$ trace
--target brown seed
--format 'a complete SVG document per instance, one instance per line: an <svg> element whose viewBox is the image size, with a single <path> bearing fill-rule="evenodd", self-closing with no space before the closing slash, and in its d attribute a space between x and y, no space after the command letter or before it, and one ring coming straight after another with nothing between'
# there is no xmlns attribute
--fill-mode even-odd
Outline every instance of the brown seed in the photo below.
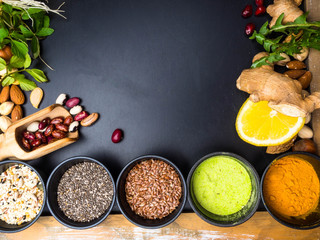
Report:
<svg viewBox="0 0 320 240"><path fill-rule="evenodd" d="M73 117L71 116L69 116L65 118L63 124L69 126L73 121Z"/></svg>
<svg viewBox="0 0 320 240"><path fill-rule="evenodd" d="M42 132L36 132L35 135L36 138L41 140L42 143L47 143L47 139Z"/></svg>
<svg viewBox="0 0 320 240"><path fill-rule="evenodd" d="M3 103L9 100L10 92L10 86L6 86L1 90L0 97L0 103Z"/></svg>
<svg viewBox="0 0 320 240"><path fill-rule="evenodd" d="M292 61L291 61L286 64L286 66L287 68L293 70L297 70L298 68L298 70L306 68L306 66L304 62L296 60Z"/></svg>
<svg viewBox="0 0 320 240"><path fill-rule="evenodd" d="M18 105L20 105L24 104L25 100L25 97L23 93L19 87L19 86L16 85L12 85L10 89L10 97L11 101Z"/></svg>
<svg viewBox="0 0 320 240"><path fill-rule="evenodd" d="M285 75L293 79L297 79L303 75L304 73L305 75L306 70L289 70L285 72L284 71L284 75Z"/></svg>
<svg viewBox="0 0 320 240"><path fill-rule="evenodd" d="M24 147L25 148L28 150L32 149L31 148L31 147L28 140L27 139L23 137L22 140L22 144Z"/></svg>
<svg viewBox="0 0 320 240"><path fill-rule="evenodd" d="M60 130L55 130L52 132L52 136L57 139L61 139L66 137L66 132L64 132Z"/></svg>
<svg viewBox="0 0 320 240"><path fill-rule="evenodd" d="M22 109L20 105L15 105L15 106L12 111L11 114L11 118L13 122L14 122L23 118L23 113Z"/></svg>
<svg viewBox="0 0 320 240"><path fill-rule="evenodd" d="M53 124L50 124L46 129L44 132L44 135L47 137L51 135L55 127Z"/></svg>
<svg viewBox="0 0 320 240"><path fill-rule="evenodd" d="M315 154L317 153L317 151L315 143L310 139L302 139L298 141L294 144L294 145L292 149L294 151L298 151L309 152Z"/></svg>
<svg viewBox="0 0 320 240"><path fill-rule="evenodd" d="M68 132L69 131L68 126L61 123L59 123L55 125L56 129L59 130L60 130L64 132Z"/></svg>
<svg viewBox="0 0 320 240"><path fill-rule="evenodd" d="M309 87L310 83L311 83L312 75L310 71L306 71L305 74L304 74L300 77L299 77L298 81L301 83L302 87L302 89L307 89L305 88Z"/></svg>
<svg viewBox="0 0 320 240"><path fill-rule="evenodd" d="M99 116L99 114L97 113L93 113L91 114L80 122L81 125L85 127L90 126L95 122L96 122Z"/></svg>
<svg viewBox="0 0 320 240"><path fill-rule="evenodd" d="M56 124L61 123L65 120L64 119L63 117L55 117L57 118L53 118L50 123L51 124Z"/></svg>

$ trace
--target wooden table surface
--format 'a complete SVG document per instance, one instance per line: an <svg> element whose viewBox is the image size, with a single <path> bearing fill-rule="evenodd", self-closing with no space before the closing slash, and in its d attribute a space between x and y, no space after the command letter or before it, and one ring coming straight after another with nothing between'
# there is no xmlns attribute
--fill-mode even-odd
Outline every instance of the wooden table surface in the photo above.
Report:
<svg viewBox="0 0 320 240"><path fill-rule="evenodd" d="M226 239L230 240L235 239L239 240L244 239L248 240L255 239L307 239L309 240L320 239L320 228L308 230L298 230L289 228L282 225L275 220L266 212L257 212L253 217L246 222L238 226L225 228L213 226L200 219L195 213L182 213L175 222L161 229L146 229L138 227L129 222L122 214L112 214L103 222L99 225L93 228L84 230L76 230L65 227L52 217L42 217L33 225L29 228L19 233L3 234L0 235L0 240L35 240L39 239L44 240L58 240L73 239L94 240L111 239L115 240L122 239L130 240L149 239L159 240L170 239L182 240L187 239L199 239L203 240L216 239Z"/></svg>

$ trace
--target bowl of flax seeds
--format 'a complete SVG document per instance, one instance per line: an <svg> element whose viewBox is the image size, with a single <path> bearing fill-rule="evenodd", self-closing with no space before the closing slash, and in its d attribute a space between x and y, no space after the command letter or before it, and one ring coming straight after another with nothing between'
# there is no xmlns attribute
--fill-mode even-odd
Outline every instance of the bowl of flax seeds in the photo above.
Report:
<svg viewBox="0 0 320 240"><path fill-rule="evenodd" d="M139 157L131 161L124 167L117 180L117 188L116 192L118 205L123 215L130 221L139 227L148 228L161 228L171 223L179 216L182 211L186 201L186 184L182 174L178 168L173 163L167 159L159 156L151 155Z"/></svg>
<svg viewBox="0 0 320 240"><path fill-rule="evenodd" d="M78 229L84 229L93 227L97 225L107 218L112 208L115 201L115 184L111 174L105 166L98 161L89 157L80 156L70 158L64 161L55 168L48 179L47 186L47 190L48 196L47 201L48 207L51 213L59 222L68 227Z"/></svg>

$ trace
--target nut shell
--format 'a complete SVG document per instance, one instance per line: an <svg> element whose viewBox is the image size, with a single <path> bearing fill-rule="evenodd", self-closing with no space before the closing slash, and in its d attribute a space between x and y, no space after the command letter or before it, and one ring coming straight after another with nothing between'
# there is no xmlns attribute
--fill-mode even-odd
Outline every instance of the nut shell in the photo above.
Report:
<svg viewBox="0 0 320 240"><path fill-rule="evenodd" d="M24 104L25 100L25 97L23 93L19 87L19 86L16 85L12 85L10 89L10 97L11 101L18 105L20 105Z"/></svg>

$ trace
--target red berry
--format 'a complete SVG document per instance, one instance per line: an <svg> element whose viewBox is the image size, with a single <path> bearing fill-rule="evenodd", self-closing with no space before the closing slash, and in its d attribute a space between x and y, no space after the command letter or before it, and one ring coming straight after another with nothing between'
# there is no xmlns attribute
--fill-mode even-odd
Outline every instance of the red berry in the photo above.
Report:
<svg viewBox="0 0 320 240"><path fill-rule="evenodd" d="M247 5L246 5L242 12L242 17L247 18L251 16L253 11L252 7L253 6L249 4Z"/></svg>
<svg viewBox="0 0 320 240"><path fill-rule="evenodd" d="M123 138L123 131L120 129L115 129L113 133L111 139L113 143L119 143Z"/></svg>
<svg viewBox="0 0 320 240"><path fill-rule="evenodd" d="M255 12L255 15L258 16L264 14L266 12L266 8L263 6L258 6Z"/></svg>
<svg viewBox="0 0 320 240"><path fill-rule="evenodd" d="M255 0L255 4L258 6L262 6L264 3L263 2L265 1L261 0Z"/></svg>
<svg viewBox="0 0 320 240"><path fill-rule="evenodd" d="M253 34L255 27L256 26L252 23L248 23L245 28L245 32L247 36L248 34L248 36L252 34Z"/></svg>

